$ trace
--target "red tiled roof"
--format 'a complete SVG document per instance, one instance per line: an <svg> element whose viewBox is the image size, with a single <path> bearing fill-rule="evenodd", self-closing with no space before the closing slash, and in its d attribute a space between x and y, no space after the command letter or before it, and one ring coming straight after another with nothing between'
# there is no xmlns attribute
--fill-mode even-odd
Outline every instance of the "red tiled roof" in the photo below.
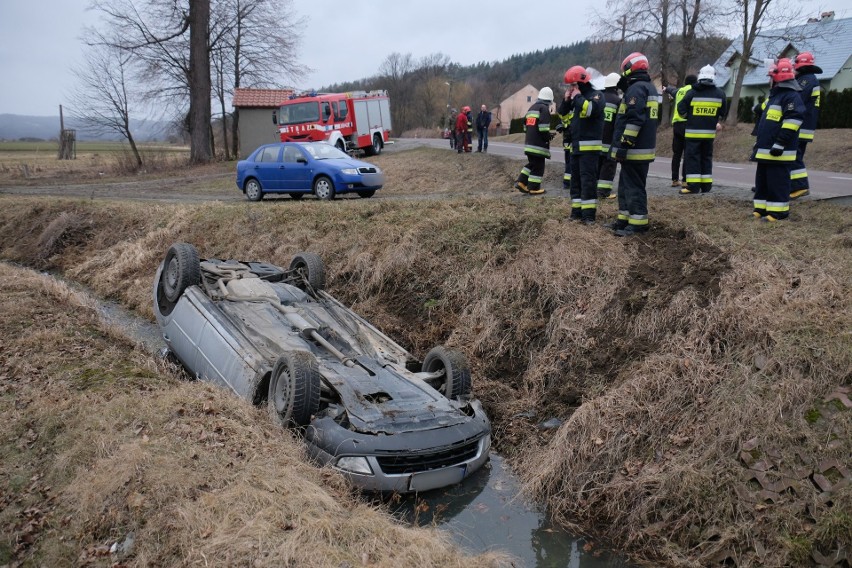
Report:
<svg viewBox="0 0 852 568"><path fill-rule="evenodd" d="M294 92L290 89L261 89L237 88L234 93L232 105L234 107L276 108L290 95Z"/></svg>

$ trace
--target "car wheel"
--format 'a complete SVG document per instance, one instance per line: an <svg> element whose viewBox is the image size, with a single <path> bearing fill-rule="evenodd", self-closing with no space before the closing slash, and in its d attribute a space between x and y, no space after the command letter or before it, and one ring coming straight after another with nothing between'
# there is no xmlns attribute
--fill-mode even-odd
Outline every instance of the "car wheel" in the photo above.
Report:
<svg viewBox="0 0 852 568"><path fill-rule="evenodd" d="M311 353L304 351L293 351L279 357L272 371L269 384L268 399L268 412L274 422L283 427L307 425L315 413L319 410L321 382L317 361Z"/></svg>
<svg viewBox="0 0 852 568"><path fill-rule="evenodd" d="M300 252L295 255L291 261L289 269L298 272L307 283L315 290L322 290L325 286L325 268L322 259L317 254L308 252Z"/></svg>
<svg viewBox="0 0 852 568"><path fill-rule="evenodd" d="M335 196L335 189L332 180L328 177L323 175L318 177L315 181L313 187L314 194L320 199L327 200L333 200Z"/></svg>
<svg viewBox="0 0 852 568"><path fill-rule="evenodd" d="M346 151L345 144L342 139L341 139L336 142L335 146L341 151L345 153Z"/></svg>
<svg viewBox="0 0 852 568"><path fill-rule="evenodd" d="M193 245L186 243L175 243L169 249L165 258L161 275L161 283L164 295L169 302L176 303L186 288L192 285L200 284L201 279L200 270L200 263L197 251Z"/></svg>
<svg viewBox="0 0 852 568"><path fill-rule="evenodd" d="M364 198L370 198L374 196L376 192L375 190L367 190L369 191L364 191L358 192L359 197Z"/></svg>
<svg viewBox="0 0 852 568"><path fill-rule="evenodd" d="M304 195L303 193L290 193L289 196L294 200L301 200Z"/></svg>
<svg viewBox="0 0 852 568"><path fill-rule="evenodd" d="M470 396L472 387L470 368L464 355L460 352L440 346L436 346L428 352L423 362L422 371L431 373L443 370L445 375L437 389L448 399L456 399Z"/></svg>
<svg viewBox="0 0 852 568"><path fill-rule="evenodd" d="M263 199L263 191L259 181L254 178L250 178L245 184L245 194L247 198L251 201L259 201Z"/></svg>
<svg viewBox="0 0 852 568"><path fill-rule="evenodd" d="M381 153L383 146L383 142L381 137L377 133L373 138L373 144L372 146L373 150L372 155L378 155Z"/></svg>

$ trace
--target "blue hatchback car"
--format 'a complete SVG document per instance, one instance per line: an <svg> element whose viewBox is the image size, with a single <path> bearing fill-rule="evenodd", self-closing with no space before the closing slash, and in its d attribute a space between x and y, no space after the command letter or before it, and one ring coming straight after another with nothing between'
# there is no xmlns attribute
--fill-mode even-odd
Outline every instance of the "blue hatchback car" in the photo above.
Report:
<svg viewBox="0 0 852 568"><path fill-rule="evenodd" d="M323 142L283 142L260 146L245 160L238 161L236 183L250 201L260 201L266 193L285 193L298 200L305 194L314 194L320 199L330 200L340 193L355 193L364 198L372 197L384 184L384 173L375 165L355 159L333 146Z"/></svg>

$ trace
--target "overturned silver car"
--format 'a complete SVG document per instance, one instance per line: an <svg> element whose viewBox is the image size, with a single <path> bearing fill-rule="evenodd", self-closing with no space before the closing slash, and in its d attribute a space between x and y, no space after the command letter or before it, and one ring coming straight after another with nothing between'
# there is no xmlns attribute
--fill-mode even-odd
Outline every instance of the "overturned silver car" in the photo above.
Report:
<svg viewBox="0 0 852 568"><path fill-rule="evenodd" d="M439 346L432 349L420 364L410 353L323 290L326 270L320 258L312 253L296 253L287 270L267 263L211 259L200 260L195 247L184 242L172 245L158 269L153 284L154 310L169 351L194 377L224 386L256 405L266 404L271 418L280 425L301 429L310 456L321 464L329 464L365 490L407 492L424 491L458 483L486 463L490 447L490 424L479 402L471 397L471 374L462 353Z"/></svg>

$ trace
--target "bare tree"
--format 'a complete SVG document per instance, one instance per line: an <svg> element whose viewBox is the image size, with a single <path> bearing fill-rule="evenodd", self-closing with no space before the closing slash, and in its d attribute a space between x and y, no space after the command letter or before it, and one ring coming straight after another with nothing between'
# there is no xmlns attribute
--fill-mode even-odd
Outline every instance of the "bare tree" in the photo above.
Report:
<svg viewBox="0 0 852 568"><path fill-rule="evenodd" d="M212 159L211 110L211 80L209 46L210 0L190 0L188 20L189 20L190 40L189 57L190 61L188 77L190 98L190 160L194 163L208 162Z"/></svg>
<svg viewBox="0 0 852 568"><path fill-rule="evenodd" d="M133 136L130 125L131 120L132 92L130 85L130 54L117 48L104 46L90 48L85 58L85 66L74 70L79 82L72 95L72 104L71 115L80 120L87 130L98 134L117 133L128 142L138 168L144 164Z"/></svg>
<svg viewBox="0 0 852 568"><path fill-rule="evenodd" d="M742 30L740 49L741 59L734 78L734 83L731 103L727 123L734 125L738 122L738 110L743 81L748 71L763 63L753 59L753 50L755 41L759 35L779 37L789 37L788 31L792 22L800 21L802 13L801 9L784 0L732 0L731 16L737 16ZM763 34L763 29L777 28L771 35ZM804 39L799 36L795 39Z"/></svg>

